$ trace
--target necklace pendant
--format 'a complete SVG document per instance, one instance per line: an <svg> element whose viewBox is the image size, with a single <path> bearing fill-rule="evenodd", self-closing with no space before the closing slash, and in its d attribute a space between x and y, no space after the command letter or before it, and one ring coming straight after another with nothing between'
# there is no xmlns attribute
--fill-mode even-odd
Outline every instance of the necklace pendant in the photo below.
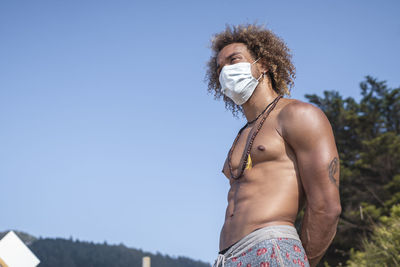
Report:
<svg viewBox="0 0 400 267"><path fill-rule="evenodd" d="M278 95L265 109L262 113L258 115L256 119L250 122L256 121L262 115L264 115L257 127L256 129L250 138L248 145L247 153L245 153L242 157L246 158L246 154L247 156L246 166L243 161L242 169L241 167L240 172L236 177L233 173L233 171L231 163L232 153L243 130L248 126L249 122L244 126L240 129L238 133L228 154L228 163L230 174L233 180L234 179L239 179L243 174L244 170L253 168L252 167L252 162L250 154L250 151L254 140L261 128L269 114L275 107L277 103L282 96L283 95ZM265 111L266 113L264 116Z"/></svg>
<svg viewBox="0 0 400 267"><path fill-rule="evenodd" d="M245 169L245 170L250 169L252 169L252 162L250 154L248 156L247 163Z"/></svg>

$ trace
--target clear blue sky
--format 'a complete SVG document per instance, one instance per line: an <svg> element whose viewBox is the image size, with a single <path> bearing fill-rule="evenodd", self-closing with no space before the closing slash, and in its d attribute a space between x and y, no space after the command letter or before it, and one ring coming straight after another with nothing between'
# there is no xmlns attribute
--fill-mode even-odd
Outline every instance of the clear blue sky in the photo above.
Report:
<svg viewBox="0 0 400 267"><path fill-rule="evenodd" d="M292 50L297 71L296 83L291 97L303 100L306 93L322 94L323 90L337 90L344 96L359 97L359 83L367 74L388 81L390 87L400 86L399 64L400 30L400 1L236 1L39 1L0 1L0 12L0 230L15 229L44 237L64 237L97 242L122 243L128 246L175 256L181 255L210 262L217 256L220 229L223 223L229 185L221 173L226 154L238 130L244 123L244 119L234 119L221 102L208 95L204 81L205 65L210 56L209 45L212 34L222 31L226 24L253 22L264 24L285 40Z"/></svg>

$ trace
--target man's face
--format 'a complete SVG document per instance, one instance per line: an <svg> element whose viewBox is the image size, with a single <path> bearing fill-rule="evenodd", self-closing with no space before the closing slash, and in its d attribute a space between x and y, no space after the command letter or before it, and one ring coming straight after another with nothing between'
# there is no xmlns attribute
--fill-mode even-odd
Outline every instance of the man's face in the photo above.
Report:
<svg viewBox="0 0 400 267"><path fill-rule="evenodd" d="M222 69L226 65L232 65L241 62L246 62L253 63L256 59L253 58L248 50L246 45L242 43L233 43L224 47L219 53L217 59L217 75L219 75ZM252 72L253 77L257 77L261 75L260 69L258 68L262 66L257 62L257 68L253 68L255 66L252 66Z"/></svg>

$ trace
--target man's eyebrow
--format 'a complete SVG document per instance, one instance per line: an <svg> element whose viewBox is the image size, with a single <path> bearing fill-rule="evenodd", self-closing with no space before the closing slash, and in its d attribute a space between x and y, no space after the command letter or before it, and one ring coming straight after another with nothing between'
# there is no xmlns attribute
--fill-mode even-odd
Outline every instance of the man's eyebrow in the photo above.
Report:
<svg viewBox="0 0 400 267"><path fill-rule="evenodd" d="M241 54L240 52L233 52L233 53L226 57L226 58L230 58L236 55Z"/></svg>
<svg viewBox="0 0 400 267"><path fill-rule="evenodd" d="M231 58L236 55L241 54L240 52L234 52L229 55L230 56L225 57L224 61L225 60ZM221 67L220 66L220 63L219 65L217 60L217 68Z"/></svg>

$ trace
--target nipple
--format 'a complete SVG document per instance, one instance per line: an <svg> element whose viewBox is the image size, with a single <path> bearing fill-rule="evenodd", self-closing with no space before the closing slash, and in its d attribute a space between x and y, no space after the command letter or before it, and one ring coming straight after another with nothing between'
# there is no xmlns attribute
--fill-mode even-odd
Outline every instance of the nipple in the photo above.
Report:
<svg viewBox="0 0 400 267"><path fill-rule="evenodd" d="M259 145L257 148L258 150L263 151L265 150L265 147L263 145Z"/></svg>

